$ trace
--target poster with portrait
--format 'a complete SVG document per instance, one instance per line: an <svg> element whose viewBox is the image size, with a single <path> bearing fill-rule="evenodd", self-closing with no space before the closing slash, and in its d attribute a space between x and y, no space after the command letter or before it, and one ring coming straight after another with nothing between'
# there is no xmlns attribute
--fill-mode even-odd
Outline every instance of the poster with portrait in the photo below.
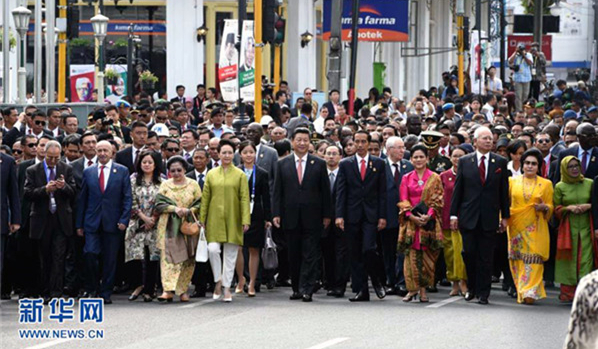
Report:
<svg viewBox="0 0 598 349"><path fill-rule="evenodd" d="M241 38L241 63L239 69L239 83L241 94L241 98L246 102L254 101L255 95L255 50L254 27L254 21L243 21L243 28Z"/></svg>
<svg viewBox="0 0 598 349"><path fill-rule="evenodd" d="M124 96L126 96L127 92L127 67L122 65L116 65L108 64L106 66L106 70L113 70L120 76L114 81L110 81L106 79L105 87L106 87L105 95L105 99L112 104L114 104Z"/></svg>
<svg viewBox="0 0 598 349"><path fill-rule="evenodd" d="M70 65L70 78L71 98L71 102L91 102L93 90L95 89L94 82L94 64L86 64L84 65Z"/></svg>
<svg viewBox="0 0 598 349"><path fill-rule="evenodd" d="M236 39L238 34L238 24L237 20L225 20L222 37L222 41L220 46L219 65L218 74L221 94L225 102L235 102L238 98L238 52L235 46Z"/></svg>

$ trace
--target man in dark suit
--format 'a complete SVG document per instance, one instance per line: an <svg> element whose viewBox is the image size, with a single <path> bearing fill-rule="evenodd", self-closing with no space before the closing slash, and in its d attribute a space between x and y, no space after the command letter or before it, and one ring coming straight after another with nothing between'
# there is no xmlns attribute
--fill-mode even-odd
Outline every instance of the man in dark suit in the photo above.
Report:
<svg viewBox="0 0 598 349"><path fill-rule="evenodd" d="M124 166L129 170L129 173L135 173L135 162L138 156L141 152L146 142L148 133L148 129L146 124L140 121L136 121L131 124L131 130L132 146L124 149L116 153L115 162Z"/></svg>
<svg viewBox="0 0 598 349"><path fill-rule="evenodd" d="M577 157L581 161L582 173L585 178L594 179L598 174L598 149L595 145L597 140L597 132L593 125L587 122L585 122L578 125L576 131L579 143L580 144L559 152L558 161L555 170L555 175L554 177L557 182L560 181L560 164L563 158L570 155Z"/></svg>
<svg viewBox="0 0 598 349"><path fill-rule="evenodd" d="M350 249L352 281L353 291L357 294L349 301L369 301L368 276L369 276L377 296L380 300L385 297L386 293L379 279L380 259L377 253L377 232L386 228L387 204L386 178L384 161L367 153L371 136L365 131L361 130L354 133L353 138L357 153L353 156L345 159L340 163L337 187L336 218L335 224L348 235Z"/></svg>
<svg viewBox="0 0 598 349"><path fill-rule="evenodd" d="M33 134L38 140L44 135L53 136L52 132L46 129L47 121L47 117L45 113L41 111L36 111L32 113L29 113L26 117L26 124L20 126L20 128L13 127L3 138L3 144L5 144L12 148L12 146L16 140L24 135L29 134Z"/></svg>
<svg viewBox="0 0 598 349"><path fill-rule="evenodd" d="M97 147L97 137L93 132L87 131L82 135L81 140L81 150L83 153L82 157L74 161L71 165L73 169L73 174L76 186L78 192L81 188L83 174L84 170L92 166L97 164L96 145Z"/></svg>
<svg viewBox="0 0 598 349"><path fill-rule="evenodd" d="M487 127L479 127L474 134L474 141L477 149L475 153L469 154L460 158L456 177L455 186L451 204L450 215L451 229L460 229L463 239L463 257L466 267L469 291L465 295L466 301L470 301L477 296L480 304L487 304L491 288L492 266L495 236L498 229L504 233L510 213L508 176L506 159L490 152L493 144L493 134Z"/></svg>
<svg viewBox="0 0 598 349"><path fill-rule="evenodd" d="M93 296L99 289L99 254L102 254L102 283L99 295L104 299L104 304L111 304L111 296L114 283L117 255L121 240L130 218L132 201L131 187L129 173L126 167L112 162L112 145L106 141L100 141L96 148L99 163L89 168L84 171L81 191L79 195L76 225L78 236L85 236L84 258L86 263L87 277L86 291L84 296Z"/></svg>
<svg viewBox="0 0 598 349"><path fill-rule="evenodd" d="M332 215L330 207L330 185L327 173L326 164L323 160L309 154L310 132L304 128L298 128L292 138L294 154L286 157L278 162L276 172L273 211L273 223L277 228L282 226L288 238L289 256L293 293L291 299L302 299L306 302L311 302L316 279L319 244L323 229L328 227Z"/></svg>
<svg viewBox="0 0 598 349"><path fill-rule="evenodd" d="M329 98L328 102L324 103L322 107L327 109L329 113L329 116L335 117L336 113L336 107L341 104L340 103L340 93L337 89L332 89L328 94Z"/></svg>
<svg viewBox="0 0 598 349"><path fill-rule="evenodd" d="M25 187L25 198L31 201L30 230L29 236L35 243L38 256L41 296L45 298L46 303L52 298L61 296L63 291L63 284L65 268L65 260L67 248L67 237L73 235L73 223L71 199L75 194L75 185L70 166L60 161L61 147L57 141L49 141L45 148L46 153L45 160L27 169Z"/></svg>
<svg viewBox="0 0 598 349"><path fill-rule="evenodd" d="M177 96L171 99L170 98L170 102L177 102L182 103L183 107L185 104L186 99L184 96L185 91L185 87L182 85L178 85L177 84L176 89Z"/></svg>
<svg viewBox="0 0 598 349"><path fill-rule="evenodd" d="M293 134L296 128L300 127L304 127L310 129L313 133L313 126L309 118L312 112L312 105L307 103L303 103L301 107L299 115L295 117L291 118L286 127L289 134Z"/></svg>
<svg viewBox="0 0 598 349"><path fill-rule="evenodd" d="M403 175L413 170L413 165L408 161L403 158L405 150L405 146L403 141L400 137L392 136L387 139L385 146L387 157L385 165L387 196L387 224L385 229L381 233L381 237L380 241L386 276L387 294L398 294L402 296L406 295L407 291L404 286L404 277L398 277L403 275L403 255L401 254L397 262L397 243L398 239L399 223L398 219L399 215L398 204L400 200L399 195L399 189Z"/></svg>
<svg viewBox="0 0 598 349"><path fill-rule="evenodd" d="M7 247L9 240L14 242L14 236L9 237L9 235L19 230L21 222L21 213L20 200L17 182L16 164L13 158L3 153L0 153L0 283L2 287L0 299L10 299L10 281L8 277L7 258Z"/></svg>
<svg viewBox="0 0 598 349"><path fill-rule="evenodd" d="M271 194L272 195L273 193L276 165L278 161L278 153L272 148L261 143L261 140L263 136L263 129L261 125L257 123L251 123L246 130L246 137L255 144L257 149L256 154L256 165L262 168L268 172L269 178L269 183Z"/></svg>

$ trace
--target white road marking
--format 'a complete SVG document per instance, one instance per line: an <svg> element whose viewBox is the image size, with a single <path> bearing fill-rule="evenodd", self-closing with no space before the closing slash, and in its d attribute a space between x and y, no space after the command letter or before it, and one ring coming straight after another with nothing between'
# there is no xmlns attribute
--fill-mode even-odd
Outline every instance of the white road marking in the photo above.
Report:
<svg viewBox="0 0 598 349"><path fill-rule="evenodd" d="M340 338L335 338L327 341L308 348L309 349L321 349L333 346L342 342L343 342L350 339L349 338L343 337L338 337Z"/></svg>
<svg viewBox="0 0 598 349"><path fill-rule="evenodd" d="M464 298L462 297L451 297L442 301L426 306L426 308L439 308L443 306L460 300Z"/></svg>
<svg viewBox="0 0 598 349"><path fill-rule="evenodd" d="M182 306L180 306L181 309L186 308L192 308L197 307L203 305L207 303L213 302L215 301L210 298L210 299L200 300L202 301L195 302Z"/></svg>
<svg viewBox="0 0 598 349"><path fill-rule="evenodd" d="M50 347L67 342L72 341L72 339L57 339L59 340L55 340L48 342L43 343L25 348L26 349L41 349Z"/></svg>

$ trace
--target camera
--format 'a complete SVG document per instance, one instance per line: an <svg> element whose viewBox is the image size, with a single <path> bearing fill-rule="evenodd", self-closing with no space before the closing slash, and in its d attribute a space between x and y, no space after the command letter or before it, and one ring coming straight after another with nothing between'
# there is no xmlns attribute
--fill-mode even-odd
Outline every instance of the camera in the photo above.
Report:
<svg viewBox="0 0 598 349"><path fill-rule="evenodd" d="M109 126L113 125L113 120L108 118L104 118L103 120L102 118L102 125L105 126Z"/></svg>
<svg viewBox="0 0 598 349"><path fill-rule="evenodd" d="M513 65L512 69L514 72L518 72L520 68L520 65L516 64L517 65Z"/></svg>

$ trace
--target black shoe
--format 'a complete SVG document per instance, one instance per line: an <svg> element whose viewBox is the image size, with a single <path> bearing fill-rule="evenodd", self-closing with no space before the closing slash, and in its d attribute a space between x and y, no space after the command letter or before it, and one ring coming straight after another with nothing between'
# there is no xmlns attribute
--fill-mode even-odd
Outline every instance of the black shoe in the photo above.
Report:
<svg viewBox="0 0 598 349"><path fill-rule="evenodd" d="M475 298L475 294L471 292L466 292L465 295L464 299L469 302L470 301L474 299Z"/></svg>
<svg viewBox="0 0 598 349"><path fill-rule="evenodd" d="M517 298L517 291L515 287L512 286L508 288L507 294L512 298Z"/></svg>
<svg viewBox="0 0 598 349"><path fill-rule="evenodd" d="M401 286L397 291L397 295L401 297L405 297L408 293L408 290L403 286Z"/></svg>
<svg viewBox="0 0 598 349"><path fill-rule="evenodd" d="M128 298L129 301L135 301L137 298L138 300L139 294L135 295L137 294L131 294Z"/></svg>
<svg viewBox="0 0 598 349"><path fill-rule="evenodd" d="M305 302L312 302L312 294L304 294L302 297L302 301Z"/></svg>
<svg viewBox="0 0 598 349"><path fill-rule="evenodd" d="M195 290L191 296L189 297L194 298L205 298L206 296L206 292L204 291Z"/></svg>
<svg viewBox="0 0 598 349"><path fill-rule="evenodd" d="M277 280L275 284L276 287L291 287L291 283L287 280Z"/></svg>
<svg viewBox="0 0 598 349"><path fill-rule="evenodd" d="M546 281L545 284L545 288L554 288L555 286L554 282L552 281Z"/></svg>
<svg viewBox="0 0 598 349"><path fill-rule="evenodd" d="M385 298L386 294L386 291L384 287L380 284L376 285L373 286L373 287L378 298L381 299Z"/></svg>
<svg viewBox="0 0 598 349"><path fill-rule="evenodd" d="M81 298L94 298L97 296L94 293L85 291L78 297Z"/></svg>
<svg viewBox="0 0 598 349"><path fill-rule="evenodd" d="M8 294L1 294L0 296L0 300L10 300L11 298L11 297L10 293L6 293Z"/></svg>
<svg viewBox="0 0 598 349"><path fill-rule="evenodd" d="M386 295L397 295L398 293L397 289L393 287L388 287L385 289Z"/></svg>
<svg viewBox="0 0 598 349"><path fill-rule="evenodd" d="M143 297L143 301L146 302L151 302L153 301L153 297L151 295L147 294L143 294L142 297Z"/></svg>
<svg viewBox="0 0 598 349"><path fill-rule="evenodd" d="M485 305L489 304L488 299L487 297L480 297L480 299L478 301L479 304Z"/></svg>
<svg viewBox="0 0 598 349"><path fill-rule="evenodd" d="M344 292L339 290L333 289L327 292L327 296L335 297L336 298L340 298L344 297Z"/></svg>
<svg viewBox="0 0 598 349"><path fill-rule="evenodd" d="M362 292L364 291L357 293L354 297L350 298L349 299L350 302L355 302L370 301L370 297L369 292Z"/></svg>
<svg viewBox="0 0 598 349"><path fill-rule="evenodd" d="M503 282L501 287L502 291L508 291L509 287L510 286L504 283Z"/></svg>
<svg viewBox="0 0 598 349"><path fill-rule="evenodd" d="M270 290L274 289L274 288L276 285L275 281L273 280L269 281L268 281L266 285L267 289Z"/></svg>
<svg viewBox="0 0 598 349"><path fill-rule="evenodd" d="M322 285L321 281L317 281L314 285L313 289L313 293L317 293L322 287Z"/></svg>
<svg viewBox="0 0 598 349"><path fill-rule="evenodd" d="M492 276L491 281L493 283L499 283L500 279L498 278L500 277Z"/></svg>
<svg viewBox="0 0 598 349"><path fill-rule="evenodd" d="M451 286L451 282L450 282L445 278L444 278L438 283L442 286L447 287Z"/></svg>
<svg viewBox="0 0 598 349"><path fill-rule="evenodd" d="M104 301L105 306L107 304L111 304L113 303L111 299L109 298L105 298Z"/></svg>
<svg viewBox="0 0 598 349"><path fill-rule="evenodd" d="M303 298L302 294L298 292L293 292L291 296L288 298L291 300L298 300Z"/></svg>
<svg viewBox="0 0 598 349"><path fill-rule="evenodd" d="M438 290L436 285L434 283L434 285L426 287L426 291L430 293L438 293Z"/></svg>

